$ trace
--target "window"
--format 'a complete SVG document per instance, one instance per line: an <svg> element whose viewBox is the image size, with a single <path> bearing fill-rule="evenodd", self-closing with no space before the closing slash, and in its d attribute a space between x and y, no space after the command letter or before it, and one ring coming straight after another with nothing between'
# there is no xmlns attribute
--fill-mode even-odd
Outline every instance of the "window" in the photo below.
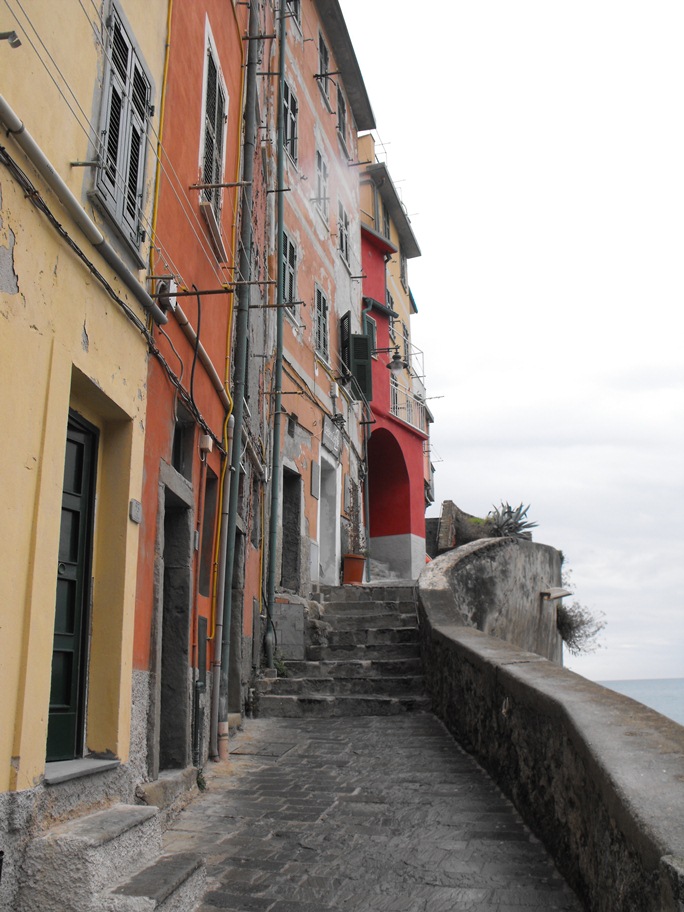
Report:
<svg viewBox="0 0 684 912"><path fill-rule="evenodd" d="M337 91L337 128L346 149L346 125L347 119L346 104L340 87L338 84Z"/></svg>
<svg viewBox="0 0 684 912"><path fill-rule="evenodd" d="M394 310L394 302L393 297L390 291L386 289L386 305L389 310ZM390 316L390 322L392 319Z"/></svg>
<svg viewBox="0 0 684 912"><path fill-rule="evenodd" d="M400 278L403 288L408 292L407 267L407 259L403 251L400 251Z"/></svg>
<svg viewBox="0 0 684 912"><path fill-rule="evenodd" d="M342 373L345 378L344 382L351 380L349 390L351 397L356 400L365 400L369 403L372 399L372 376L371 353L375 345L375 335L369 331L372 326L375 331L375 321L364 315L364 334L351 334L351 312L347 311L339 320L340 358L346 370Z"/></svg>
<svg viewBox="0 0 684 912"><path fill-rule="evenodd" d="M203 137L203 182L207 184L215 184L222 182L223 166L224 138L226 118L226 95L219 68L210 44L207 49L207 60L205 84L204 124ZM221 187L202 190L203 198L210 203L217 223L219 223L221 207Z"/></svg>
<svg viewBox="0 0 684 912"><path fill-rule="evenodd" d="M283 139L284 147L294 162L297 162L297 126L298 104L296 98L287 82L283 83L283 110L284 130Z"/></svg>
<svg viewBox="0 0 684 912"><path fill-rule="evenodd" d="M402 321L402 331L403 353L403 358L407 365L410 364L410 343L409 332L408 327L406 323Z"/></svg>
<svg viewBox="0 0 684 912"><path fill-rule="evenodd" d="M282 287L282 297L283 303L287 304L292 313L294 313L294 304L296 297L297 248L291 238L284 232L283 237Z"/></svg>
<svg viewBox="0 0 684 912"><path fill-rule="evenodd" d="M96 191L106 210L123 232L126 239L138 248L145 235L141 222L148 125L153 112L151 105L151 84L140 58L115 6L108 21L109 27L108 69L105 75L100 133L101 139L100 166L97 171Z"/></svg>
<svg viewBox="0 0 684 912"><path fill-rule="evenodd" d="M389 212L387 207L383 202L382 209L382 233L387 239L391 239L391 226Z"/></svg>
<svg viewBox="0 0 684 912"><path fill-rule="evenodd" d="M364 334L368 337L370 353L373 358L377 359L377 353L373 354L377 348L377 325L375 319L364 313L363 320L363 324Z"/></svg>
<svg viewBox="0 0 684 912"><path fill-rule="evenodd" d="M330 72L330 55L322 34L319 32L319 66L318 83L326 99L329 99L330 84L330 80L327 74Z"/></svg>
<svg viewBox="0 0 684 912"><path fill-rule="evenodd" d="M329 214L328 181L328 166L321 152L317 150L316 155L316 194L315 201L318 208L322 215L327 219Z"/></svg>
<svg viewBox="0 0 684 912"><path fill-rule="evenodd" d="M349 265L349 217L341 202L338 202L338 248L341 255L345 262Z"/></svg>
<svg viewBox="0 0 684 912"><path fill-rule="evenodd" d="M218 486L218 479L211 469L207 468L205 486L204 509L202 519L202 531L200 557L199 586L200 595L207 596L211 594L213 559L214 530L216 521Z"/></svg>
<svg viewBox="0 0 684 912"><path fill-rule="evenodd" d="M327 361L329 356L328 335L328 301L326 296L320 288L316 287L315 292L315 320L314 333L315 337L314 342L316 352Z"/></svg>
<svg viewBox="0 0 684 912"><path fill-rule="evenodd" d="M289 9L289 14L299 25L301 22L301 7L300 0L287 0L287 4Z"/></svg>
<svg viewBox="0 0 684 912"><path fill-rule="evenodd" d="M389 318L389 335L390 345L394 346L398 344L397 338L396 327L397 317L390 315ZM392 308L393 304L391 293L387 292L388 302L388 307Z"/></svg>

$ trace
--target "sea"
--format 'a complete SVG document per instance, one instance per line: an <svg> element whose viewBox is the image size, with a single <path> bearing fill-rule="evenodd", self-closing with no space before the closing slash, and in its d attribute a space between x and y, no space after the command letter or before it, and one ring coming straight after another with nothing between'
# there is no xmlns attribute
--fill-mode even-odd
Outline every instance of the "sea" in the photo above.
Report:
<svg viewBox="0 0 684 912"><path fill-rule="evenodd" d="M632 698L664 715L684 726L684 678L664 678L662 679L642 679L603 681L596 682L603 686Z"/></svg>

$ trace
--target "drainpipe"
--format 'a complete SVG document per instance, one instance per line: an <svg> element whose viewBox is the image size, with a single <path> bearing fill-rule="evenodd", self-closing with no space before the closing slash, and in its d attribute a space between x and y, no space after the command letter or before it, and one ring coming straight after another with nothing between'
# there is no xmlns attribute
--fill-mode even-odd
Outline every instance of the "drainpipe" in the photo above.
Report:
<svg viewBox="0 0 684 912"><path fill-rule="evenodd" d="M222 658L223 612L217 608L225 604L226 579L226 566L228 542L227 528L230 498L230 485L231 475L230 468L226 463L222 483L222 513L220 526L221 532L220 536L218 566L216 589L218 593L212 664L212 681L210 719L210 734L209 755L212 760L225 759L228 754L227 736L219 742L218 732L219 712L219 700ZM235 419L231 414L227 430L227 453L231 453L233 441Z"/></svg>
<svg viewBox="0 0 684 912"><path fill-rule="evenodd" d="M165 324L168 319L144 288L135 274L127 267L84 210L75 196L58 173L5 99L0 95L0 119L14 139L30 160L85 236L124 283L143 307L152 317L157 324Z"/></svg>
<svg viewBox="0 0 684 912"><path fill-rule="evenodd" d="M366 542L366 580L371 583L370 533L369 472L368 447L368 442L370 435L370 425L372 418L370 403L364 399L362 409L365 414L366 421L362 424L363 430L363 456L365 464L364 485L364 527ZM373 308L370 302L367 306L362 308L361 319L361 329L364 330L365 315Z"/></svg>
<svg viewBox="0 0 684 912"><path fill-rule="evenodd" d="M283 363L283 329L284 319L283 296L283 244L284 222L284 146L283 142L284 126L283 100L287 18L281 3L279 30L278 106L277 117L277 191L277 245L276 352L274 378L274 420L273 425L271 490L267 590L267 629L264 642L267 666L271 670L274 666L275 631L273 619L280 491L281 485L281 451L280 447Z"/></svg>
<svg viewBox="0 0 684 912"><path fill-rule="evenodd" d="M235 554L235 542L242 447L247 346L249 327L249 304L251 289L250 284L241 284L238 288L236 327L236 352L234 364L233 410L234 428L231 455L228 515L225 529L226 551L221 654L218 738L228 739L228 695L230 656L230 631L232 607L232 584ZM248 283L250 278L252 250L252 186L256 145L256 81L259 58L258 31L258 0L250 0L244 122L243 190L239 249L239 277L243 283Z"/></svg>

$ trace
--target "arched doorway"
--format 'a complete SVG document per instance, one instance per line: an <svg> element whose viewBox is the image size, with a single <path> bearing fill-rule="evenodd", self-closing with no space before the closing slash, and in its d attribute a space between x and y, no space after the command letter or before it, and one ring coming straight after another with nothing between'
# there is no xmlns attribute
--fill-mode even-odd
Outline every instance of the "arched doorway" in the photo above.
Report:
<svg viewBox="0 0 684 912"><path fill-rule="evenodd" d="M411 530L411 490L409 474L403 452L397 440L391 432L383 427L372 432L368 445L368 473L370 545L371 559L380 562L402 578L413 578Z"/></svg>

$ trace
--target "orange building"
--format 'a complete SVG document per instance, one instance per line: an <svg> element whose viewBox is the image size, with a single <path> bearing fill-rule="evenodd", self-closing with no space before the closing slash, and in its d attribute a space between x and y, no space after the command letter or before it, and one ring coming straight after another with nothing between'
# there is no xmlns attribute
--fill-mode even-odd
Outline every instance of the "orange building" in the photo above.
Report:
<svg viewBox="0 0 684 912"><path fill-rule="evenodd" d="M212 0L177 0L173 3L166 74L162 98L162 125L151 274L158 299L169 315L169 323L154 336L163 358L173 366L179 382L171 384L155 360L149 363L145 450L145 466L136 607L134 659L136 689L140 704L148 709L138 720L145 729L148 775L155 779L160 771L202 764L209 744L211 677L208 672L222 606L217 591L217 536L225 470L230 450L228 419L233 410L230 370L237 265L235 259L242 168L244 67L247 51L248 13L243 6Z"/></svg>

